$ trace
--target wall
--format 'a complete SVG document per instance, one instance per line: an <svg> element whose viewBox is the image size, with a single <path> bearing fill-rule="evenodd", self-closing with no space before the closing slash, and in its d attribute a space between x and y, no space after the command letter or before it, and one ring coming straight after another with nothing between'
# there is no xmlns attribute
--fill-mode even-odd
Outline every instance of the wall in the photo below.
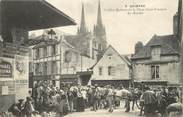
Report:
<svg viewBox="0 0 183 117"><path fill-rule="evenodd" d="M12 100L18 101L16 100L21 99L25 99L28 95L28 83L29 65L28 48L22 47L18 47L20 48L16 48L16 53L12 54L12 58L8 57L0 57L0 64L1 62L0 71L0 97L3 96L7 96L7 98L13 98ZM11 50L9 53L9 51L4 54L10 54ZM11 45L12 47L15 45ZM13 95L13 97L11 96L9 95ZM8 100L7 103L8 104L9 104ZM7 49L6 47L5 49ZM0 106L1 108L1 104Z"/></svg>
<svg viewBox="0 0 183 117"><path fill-rule="evenodd" d="M179 73L180 71L179 67L179 62L177 62L176 61L178 61L178 58L176 57L171 56L167 56L165 57L161 57L161 60L158 64L158 62L155 64L145 64L143 63L152 62L151 60L137 61L136 62L134 65L133 70L133 75L135 80L152 80L151 75L151 65L159 65L160 67L159 66L159 71L160 79L157 80L163 80L167 81L172 84L174 84L179 83L179 79L180 77ZM172 60L175 61L175 62L166 62L169 60L170 61ZM167 61L165 62L163 64L163 61Z"/></svg>
<svg viewBox="0 0 183 117"><path fill-rule="evenodd" d="M51 66L51 62L54 61L56 61L57 72L55 73L60 74L61 71L61 74L76 74L76 72L85 71L86 71L96 63L96 59L93 59L89 57L84 56L71 45L64 40L62 40L62 43L56 45L56 55L51 56L52 51L51 46L47 45L47 56L42 58L34 59L34 75L38 75L40 74L36 74L36 64L39 63L43 64L41 63L47 62L48 64L47 69L48 67L47 74L47 75L51 75L51 70L52 70ZM65 54L68 50L71 54L69 59L70 60L66 62L65 60L66 58ZM44 51L43 50L43 49L39 48L41 56ZM33 50L34 54L32 55L35 55L36 50ZM61 52L61 57L60 55ZM61 60L61 64L60 63ZM61 65L61 69L60 68ZM42 73L41 75L43 75Z"/></svg>
<svg viewBox="0 0 183 117"><path fill-rule="evenodd" d="M130 79L130 70L127 64L113 49L109 48L105 53L104 55L99 61L93 69L93 75L91 79L94 80L125 80ZM115 75L111 76L112 75L108 75L108 66L113 66L115 69ZM102 67L103 71L102 75L99 75L99 67ZM112 55L110 60L109 55Z"/></svg>

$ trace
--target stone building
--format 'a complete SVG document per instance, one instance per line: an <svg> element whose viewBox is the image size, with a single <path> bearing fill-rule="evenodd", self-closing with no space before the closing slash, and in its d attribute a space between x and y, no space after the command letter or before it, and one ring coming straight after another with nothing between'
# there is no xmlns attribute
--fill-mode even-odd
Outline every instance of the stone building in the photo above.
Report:
<svg viewBox="0 0 183 117"><path fill-rule="evenodd" d="M56 30L56 35L52 35L53 39L52 40L48 34L40 36L34 39L35 40L41 40L42 38L42 42L34 46L33 49L34 57L38 52L41 57L33 59L34 69L34 81L37 80L47 80L53 77L57 79L51 81L55 84L55 86L59 87L61 82L64 83L77 83L85 85L87 84L93 72L89 70L97 61L102 55L107 45L105 28L102 22L101 9L100 3L99 1L98 7L97 24L95 25L93 33L89 31L86 25L84 4L82 4L81 17L81 21L76 35L60 34ZM48 73L46 74L45 75L42 68L48 68L45 73ZM36 73L36 72L40 71L36 69L40 69L42 74ZM46 66L41 64L47 64ZM51 54L51 53L55 53L56 54ZM49 74L49 72L51 73L53 74Z"/></svg>
<svg viewBox="0 0 183 117"><path fill-rule="evenodd" d="M27 45L28 39L28 31L54 27L59 26L72 25L76 23L69 17L45 1L43 0L34 0L29 2L20 0L13 1L1 0L0 3L0 41L0 112L6 112L9 107L20 99L24 99L28 96L29 86L28 88L29 80L28 82L29 72L29 49ZM54 18L54 24L52 22Z"/></svg>
<svg viewBox="0 0 183 117"><path fill-rule="evenodd" d="M117 86L122 85L125 87L129 87L129 86L131 83L131 75L132 69L130 59L125 55L120 55L110 44L109 46L105 51L103 55L99 61L91 68L93 70L93 74L90 80L89 84L97 84L101 86L109 85L110 84L114 86Z"/></svg>
<svg viewBox="0 0 183 117"><path fill-rule="evenodd" d="M138 84L138 82L143 82L144 84L155 85L167 85L171 86L180 84L180 46L179 27L178 29L179 23L179 19L180 11L173 16L173 34L167 35L155 35L150 39L148 43L144 45L140 42L137 43L135 47L135 53L131 59L133 64L133 79L135 84Z"/></svg>
<svg viewBox="0 0 183 117"><path fill-rule="evenodd" d="M93 59L85 55L84 55L69 43L64 39L64 36L61 36L60 39L53 38L51 39L44 36L42 41L37 44L32 48L33 54L33 73L34 71L33 76L34 81L50 80L56 87L60 87L60 83L76 83L82 84L82 79L78 73L80 73L87 72L90 67L97 61ZM40 36L35 39L33 40L37 40Z"/></svg>
<svg viewBox="0 0 183 117"><path fill-rule="evenodd" d="M34 46L33 49L33 64L34 68L33 79L36 82L44 80L50 80L50 82L52 82L54 86L59 87L60 87L60 83L76 83L82 84L82 79L78 73L82 72L87 72L90 67L95 63L95 60L90 58L90 57L84 55L64 39L64 36L61 36L60 39L52 38L47 38L44 36L42 41ZM34 39L37 40L39 39Z"/></svg>

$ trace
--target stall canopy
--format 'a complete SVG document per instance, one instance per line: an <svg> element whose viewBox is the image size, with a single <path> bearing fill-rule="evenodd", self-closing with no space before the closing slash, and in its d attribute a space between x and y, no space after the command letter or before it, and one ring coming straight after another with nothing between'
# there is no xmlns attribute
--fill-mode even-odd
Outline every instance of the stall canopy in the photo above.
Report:
<svg viewBox="0 0 183 117"><path fill-rule="evenodd" d="M43 29L47 28L58 27L62 26L75 25L76 24L74 20L56 8L44 0L1 0L1 5L2 25L3 23L2 29L6 29L7 27L10 29L13 27L24 28L30 31L33 30Z"/></svg>

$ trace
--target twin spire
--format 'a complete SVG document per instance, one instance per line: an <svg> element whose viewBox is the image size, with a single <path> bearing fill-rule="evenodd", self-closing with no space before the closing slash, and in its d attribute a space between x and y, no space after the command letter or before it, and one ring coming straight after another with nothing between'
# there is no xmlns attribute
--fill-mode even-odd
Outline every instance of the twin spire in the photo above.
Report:
<svg viewBox="0 0 183 117"><path fill-rule="evenodd" d="M83 33L87 33L88 32L86 27L85 16L84 4L82 4L81 20L80 27L78 30L78 34Z"/></svg>
<svg viewBox="0 0 183 117"><path fill-rule="evenodd" d="M97 25L102 25L102 20L101 9L100 2L99 0L98 6L98 10L97 21Z"/></svg>
<svg viewBox="0 0 183 117"><path fill-rule="evenodd" d="M83 2L82 4L81 18L80 27L78 29L78 34L84 34L88 33L88 30L86 25L85 16L85 10ZM104 26L102 25L102 21L101 10L100 1L99 1L98 5L98 9L97 22L98 27L99 26Z"/></svg>

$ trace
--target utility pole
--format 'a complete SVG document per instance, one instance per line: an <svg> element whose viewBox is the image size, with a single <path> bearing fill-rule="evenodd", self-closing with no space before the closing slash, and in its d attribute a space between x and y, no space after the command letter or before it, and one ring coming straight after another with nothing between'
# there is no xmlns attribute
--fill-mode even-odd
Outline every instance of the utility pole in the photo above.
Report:
<svg viewBox="0 0 183 117"><path fill-rule="evenodd" d="M181 103L182 101L183 87L183 28L182 30L183 27L182 26L183 22L182 24L183 20L183 12L182 5L183 7L182 3L183 4L182 0L179 0L179 6L178 4L179 8L178 7L179 11L179 15L178 13L179 16L178 19L179 17L179 21L178 24L179 26L178 31L179 29L178 33L179 31L178 38L180 38L180 47L181 45L180 50L180 81L179 81L181 84L181 88L180 86L181 90Z"/></svg>

